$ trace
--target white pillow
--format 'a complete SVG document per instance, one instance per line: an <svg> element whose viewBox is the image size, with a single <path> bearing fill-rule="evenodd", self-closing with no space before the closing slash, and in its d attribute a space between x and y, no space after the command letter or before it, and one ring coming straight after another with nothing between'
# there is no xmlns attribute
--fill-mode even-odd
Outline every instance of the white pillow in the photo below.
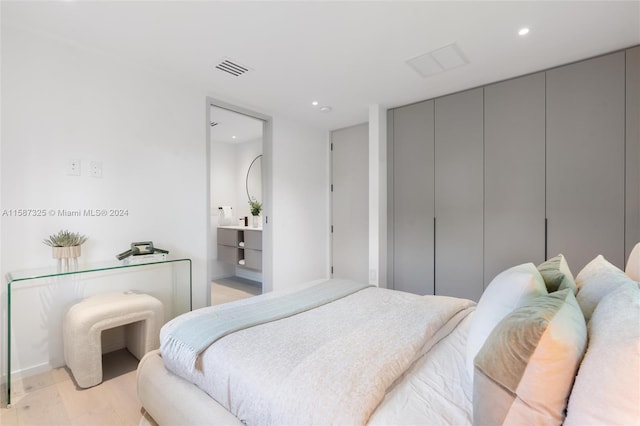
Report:
<svg viewBox="0 0 640 426"><path fill-rule="evenodd" d="M500 321L515 309L524 305L535 297L547 294L545 283L540 273L533 263L527 263L505 270L494 278L481 296L474 314L466 346L466 361L467 369L470 379L473 380L474 374L474 358L484 344L486 339Z"/></svg>
<svg viewBox="0 0 640 426"><path fill-rule="evenodd" d="M620 286L603 298L594 311L588 326L589 344L575 381L570 397L565 425L636 425L640 424L640 293L637 285L628 286Z"/></svg>
<svg viewBox="0 0 640 426"><path fill-rule="evenodd" d="M576 298L588 323L594 310L601 299L619 286L624 285L631 285L638 286L626 274L605 259L601 254L586 265L575 279L578 290Z"/></svg>
<svg viewBox="0 0 640 426"><path fill-rule="evenodd" d="M575 295L577 292L577 287L573 276L570 270L565 257L561 253L539 265L537 268L541 274L546 285L548 293L564 289L565 288L570 288Z"/></svg>
<svg viewBox="0 0 640 426"><path fill-rule="evenodd" d="M635 245L635 246L632 250L629 256L626 267L625 271L626 275L630 277L633 281L640 282L640 242Z"/></svg>
<svg viewBox="0 0 640 426"><path fill-rule="evenodd" d="M587 344L587 329L583 315L570 288L537 297L524 306L515 310L497 325L476 357L473 397L473 425L560 425L563 421L568 398Z"/></svg>

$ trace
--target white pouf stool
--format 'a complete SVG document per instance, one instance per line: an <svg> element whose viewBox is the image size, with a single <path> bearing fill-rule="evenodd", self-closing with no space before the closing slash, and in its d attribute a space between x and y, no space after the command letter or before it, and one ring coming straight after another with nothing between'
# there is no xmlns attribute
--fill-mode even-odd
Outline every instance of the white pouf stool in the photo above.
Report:
<svg viewBox="0 0 640 426"><path fill-rule="evenodd" d="M120 292L95 295L87 298L71 307L64 318L63 327L64 354L66 363L73 374L79 387L86 388L99 384L102 380L102 331L125 325L125 335L126 347L136 358L141 359L146 353L159 347L159 330L163 323L163 304L158 299L146 294L131 292Z"/></svg>

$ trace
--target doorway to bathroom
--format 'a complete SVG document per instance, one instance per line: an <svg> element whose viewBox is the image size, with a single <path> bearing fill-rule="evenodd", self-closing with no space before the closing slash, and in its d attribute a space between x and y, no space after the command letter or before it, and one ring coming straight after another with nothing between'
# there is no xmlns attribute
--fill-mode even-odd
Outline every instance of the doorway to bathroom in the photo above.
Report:
<svg viewBox="0 0 640 426"><path fill-rule="evenodd" d="M265 148L269 146L271 118L210 99L208 105L208 171L209 225L208 248L209 304L218 304L259 294L270 287L270 237L268 218L269 183L267 172L269 155Z"/></svg>

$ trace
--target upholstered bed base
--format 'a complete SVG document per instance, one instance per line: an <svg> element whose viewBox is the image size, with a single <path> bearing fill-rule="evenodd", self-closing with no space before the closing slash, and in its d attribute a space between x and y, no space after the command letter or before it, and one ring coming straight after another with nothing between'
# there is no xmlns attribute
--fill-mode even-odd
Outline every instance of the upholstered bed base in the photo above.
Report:
<svg viewBox="0 0 640 426"><path fill-rule="evenodd" d="M137 384L138 396L146 412L160 425L174 425L178 424L201 425L243 425L239 420L199 388L175 375L165 368L159 351L155 350L147 354L140 362L137 373ZM150 424L147 420L143 417L140 424Z"/></svg>

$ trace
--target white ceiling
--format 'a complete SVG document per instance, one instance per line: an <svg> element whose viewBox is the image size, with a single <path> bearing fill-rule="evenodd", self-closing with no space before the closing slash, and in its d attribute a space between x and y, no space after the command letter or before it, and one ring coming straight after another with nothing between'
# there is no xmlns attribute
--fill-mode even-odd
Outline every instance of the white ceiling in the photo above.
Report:
<svg viewBox="0 0 640 426"><path fill-rule="evenodd" d="M1 2L2 24L24 27L78 43L160 73L166 73L202 87L209 95L271 115L283 115L324 129L335 129L367 120L368 105L398 106L571 62L640 43L640 2L589 1L413 2L387 1L372 2L320 1L293 2L187 1L90 2L77 0L58 2ZM469 64L426 78L421 77L404 61L453 43L457 44ZM234 77L216 70L214 65L227 57L253 69L241 77ZM310 104L314 100L333 107L332 113L322 113ZM525 37L517 36L517 30L528 25L532 31Z"/></svg>
<svg viewBox="0 0 640 426"><path fill-rule="evenodd" d="M211 107L210 112L210 121L218 124L212 127L211 135L213 142L232 143L240 143L258 140L262 140L263 121L249 116L218 107Z"/></svg>

